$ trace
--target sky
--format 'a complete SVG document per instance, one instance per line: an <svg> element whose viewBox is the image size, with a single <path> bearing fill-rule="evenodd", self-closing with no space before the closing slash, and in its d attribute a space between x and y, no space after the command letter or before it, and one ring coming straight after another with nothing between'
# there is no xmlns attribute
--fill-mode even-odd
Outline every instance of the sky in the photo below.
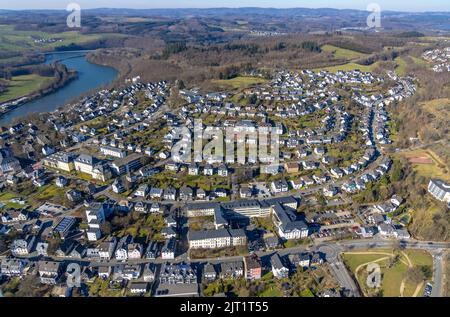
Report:
<svg viewBox="0 0 450 317"><path fill-rule="evenodd" d="M379 4L382 10L392 10L413 12L422 11L450 11L450 0L345 0L240 0L139 0L18 0L14 1L8 0L0 0L0 9L65 9L67 5L72 2L78 3L83 8L137 8L141 9L156 8L187 8L240 7L264 7L287 8L297 7L316 8L324 8L353 9L366 10L368 4L373 3Z"/></svg>

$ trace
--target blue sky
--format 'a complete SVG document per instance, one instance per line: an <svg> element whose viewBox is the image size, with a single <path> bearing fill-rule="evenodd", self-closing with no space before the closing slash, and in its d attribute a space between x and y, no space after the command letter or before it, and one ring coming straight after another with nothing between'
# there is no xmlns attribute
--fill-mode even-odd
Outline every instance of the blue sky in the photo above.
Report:
<svg viewBox="0 0 450 317"><path fill-rule="evenodd" d="M323 7L340 8L338 9L347 8L365 10L369 3L378 3L383 10L420 11L450 11L450 4L449 0L429 0L425 1L421 0L333 0L335 1L325 0L162 0L68 0L0 0L0 9L65 9L66 5L71 2L76 2L83 8L113 7L114 8L185 8L189 7L193 8L230 7L243 7L247 6L258 7L275 7L280 8L299 7L318 8Z"/></svg>

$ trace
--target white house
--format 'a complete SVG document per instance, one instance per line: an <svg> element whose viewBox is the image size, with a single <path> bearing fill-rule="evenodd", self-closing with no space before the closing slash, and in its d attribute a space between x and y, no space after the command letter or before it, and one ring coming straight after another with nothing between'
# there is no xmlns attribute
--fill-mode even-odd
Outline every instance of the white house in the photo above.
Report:
<svg viewBox="0 0 450 317"><path fill-rule="evenodd" d="M271 258L271 264L273 276L277 278L287 278L289 274L289 269L285 266L284 266L280 257L277 252Z"/></svg>

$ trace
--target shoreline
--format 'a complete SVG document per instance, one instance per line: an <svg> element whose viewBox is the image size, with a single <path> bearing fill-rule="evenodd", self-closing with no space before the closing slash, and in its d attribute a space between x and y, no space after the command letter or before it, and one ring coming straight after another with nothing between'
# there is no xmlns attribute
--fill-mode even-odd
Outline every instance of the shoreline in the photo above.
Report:
<svg viewBox="0 0 450 317"><path fill-rule="evenodd" d="M29 102L31 102L35 100L56 92L60 89L64 87L74 80L78 78L78 70L68 69L67 67L67 73L64 74L68 76L63 80L61 80L57 83L53 83L43 91L39 93L34 92L28 95L22 96L13 100L7 101L2 103L1 105L7 105L5 109L0 109L0 120L5 115ZM56 60L51 62L51 64L60 63L65 60L76 57L84 57L88 62L99 66L103 66L112 68L117 71L117 77L109 84L111 84L121 76L121 71L116 67L94 61L92 58L89 58L89 54L95 50L79 50L77 51L63 51L47 52L43 54L48 55L68 53L80 53L80 55L63 59ZM63 108L67 105L62 105L58 108ZM81 95L80 95L73 99L78 99ZM5 126L12 124L10 123L4 125ZM47 110L42 113L48 112Z"/></svg>
<svg viewBox="0 0 450 317"><path fill-rule="evenodd" d="M52 84L41 92L40 93L36 92L2 103L2 107L8 107L5 109L0 109L0 119L6 114L24 105L24 104L45 96L54 92L62 88L78 77L77 71L68 69L66 74L67 76L66 78Z"/></svg>

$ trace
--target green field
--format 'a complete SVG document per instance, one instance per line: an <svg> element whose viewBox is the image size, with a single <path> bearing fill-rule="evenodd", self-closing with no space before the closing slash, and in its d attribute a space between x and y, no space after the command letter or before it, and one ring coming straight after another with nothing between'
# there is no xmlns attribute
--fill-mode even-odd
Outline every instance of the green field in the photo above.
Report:
<svg viewBox="0 0 450 317"><path fill-rule="evenodd" d="M4 193L0 193L0 202L4 204L5 205L4 208L7 209L13 208L14 209L21 209L27 206L16 203L9 201L14 198L23 198L18 195L8 192L2 192Z"/></svg>
<svg viewBox="0 0 450 317"><path fill-rule="evenodd" d="M266 79L258 77L248 77L240 76L232 79L226 80L213 80L212 82L217 85L226 88L240 89L244 89L252 86L266 83L267 81Z"/></svg>
<svg viewBox="0 0 450 317"><path fill-rule="evenodd" d="M352 60L367 56L367 54L366 54L351 50L342 48L335 46L327 44L328 45L324 45L321 47L322 51L332 53L334 58Z"/></svg>
<svg viewBox="0 0 450 317"><path fill-rule="evenodd" d="M53 49L57 47L73 44L80 44L107 38L120 37L124 35L111 33L112 34L81 34L77 31L72 31L57 33L51 33L36 31L25 31L15 30L13 25L0 25L0 50L5 51L21 52L27 49ZM35 43L33 39L55 39L62 40L52 43Z"/></svg>
<svg viewBox="0 0 450 317"><path fill-rule="evenodd" d="M373 296L379 289L374 290L367 287L366 282L368 275L366 268L369 263L377 263L380 267L382 276L381 281L381 289L383 297L396 297L400 296L407 297L418 297L422 296L424 286L427 278L419 282L415 282L408 278L408 271L414 268L420 268L427 267L432 270L432 258L430 254L422 250L401 250L403 251L388 249L386 250L379 249L375 250L371 250L348 252L341 255L347 267L356 277L361 288L366 296ZM394 261L397 254L398 260Z"/></svg>
<svg viewBox="0 0 450 317"><path fill-rule="evenodd" d="M338 71L347 71L356 70L358 69L363 72L371 72L377 67L379 63L378 62L374 63L371 65L362 65L355 63L351 62L346 64L327 67L326 67L315 69L315 71L325 70L334 73Z"/></svg>
<svg viewBox="0 0 450 317"><path fill-rule="evenodd" d="M428 178L439 178L445 181L450 181L450 176L448 172L448 168L438 155L431 150L421 149L403 152L396 154L405 158L410 162L414 170L421 176Z"/></svg>
<svg viewBox="0 0 450 317"><path fill-rule="evenodd" d="M26 75L16 76L11 79L8 83L9 83L7 90L3 93L0 94L0 102L4 102L10 100L19 98L38 91L43 88L49 85L53 81L53 77L46 77L35 74Z"/></svg>
<svg viewBox="0 0 450 317"><path fill-rule="evenodd" d="M401 57L397 57L395 60L395 61L397 65L395 70L398 76L404 76L406 75L406 71L407 63L405 59Z"/></svg>
<svg viewBox="0 0 450 317"><path fill-rule="evenodd" d="M421 103L420 105L423 109L437 117L442 118L448 118L450 110L450 98L443 98L439 99L436 99Z"/></svg>

